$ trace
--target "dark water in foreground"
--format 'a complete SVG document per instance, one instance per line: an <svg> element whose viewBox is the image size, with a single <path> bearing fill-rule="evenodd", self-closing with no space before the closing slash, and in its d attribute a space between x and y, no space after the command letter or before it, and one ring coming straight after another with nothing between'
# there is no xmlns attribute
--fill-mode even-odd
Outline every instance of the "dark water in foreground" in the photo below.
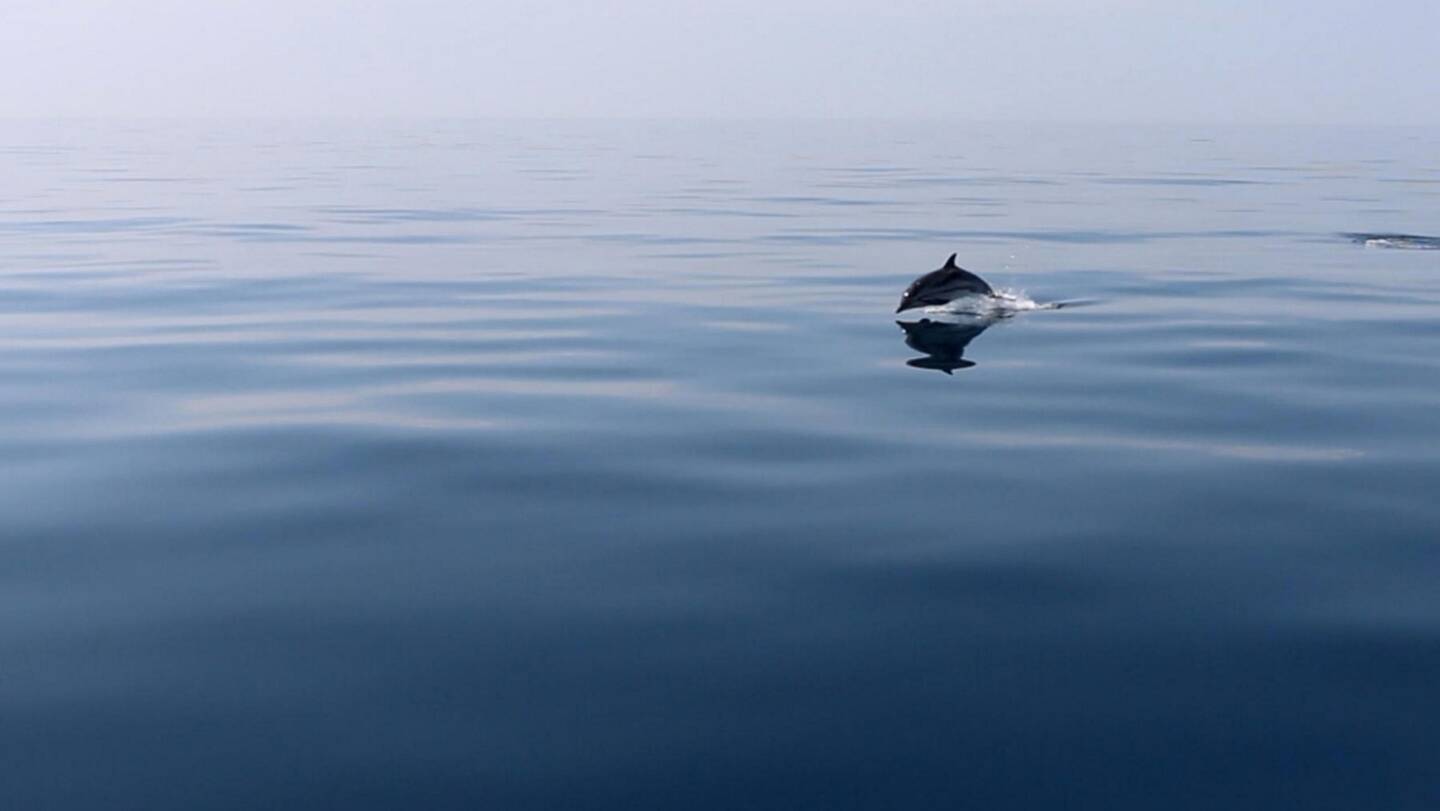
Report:
<svg viewBox="0 0 1440 811"><path fill-rule="evenodd" d="M0 127L0 533L0 793L13 809L516 808L1437 809L1440 792L1440 252L1350 234L1440 234L1440 134L1435 131L1067 129L858 124L415 124L6 124ZM1089 306L1021 314L973 335L930 334L931 356L910 348L891 311L904 285L951 253L995 284Z"/></svg>

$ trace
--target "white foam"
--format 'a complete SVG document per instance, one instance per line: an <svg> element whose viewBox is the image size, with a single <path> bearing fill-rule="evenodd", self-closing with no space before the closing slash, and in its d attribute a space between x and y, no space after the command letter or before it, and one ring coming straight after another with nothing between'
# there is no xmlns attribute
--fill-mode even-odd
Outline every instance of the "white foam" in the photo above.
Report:
<svg viewBox="0 0 1440 811"><path fill-rule="evenodd" d="M1039 303L1030 298L1021 290L1010 288L996 289L993 295L973 295L961 297L943 305L924 308L926 313L936 315L959 314L1001 318L1021 312L1056 308L1055 304Z"/></svg>
<svg viewBox="0 0 1440 811"><path fill-rule="evenodd" d="M1440 241L1429 239L1394 237L1378 237L1366 239L1363 244L1368 247L1409 250L1431 250L1440 249Z"/></svg>

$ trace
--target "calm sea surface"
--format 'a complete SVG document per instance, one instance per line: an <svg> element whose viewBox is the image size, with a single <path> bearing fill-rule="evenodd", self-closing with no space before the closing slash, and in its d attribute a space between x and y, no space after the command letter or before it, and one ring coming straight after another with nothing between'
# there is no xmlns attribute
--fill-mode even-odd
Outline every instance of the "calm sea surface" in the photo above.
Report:
<svg viewBox="0 0 1440 811"><path fill-rule="evenodd" d="M0 123L0 802L13 809L1378 809L1440 809L1440 250L1422 240L1353 238L1350 234L1440 235L1440 132L1420 130L1100 128L850 123L400 123ZM984 322L897 324L893 309L904 286L951 254L996 285L1079 306Z"/></svg>

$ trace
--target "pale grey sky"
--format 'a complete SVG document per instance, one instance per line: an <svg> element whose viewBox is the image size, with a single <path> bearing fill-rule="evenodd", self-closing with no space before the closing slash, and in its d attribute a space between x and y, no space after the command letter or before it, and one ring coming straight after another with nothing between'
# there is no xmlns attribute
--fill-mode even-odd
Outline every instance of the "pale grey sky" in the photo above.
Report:
<svg viewBox="0 0 1440 811"><path fill-rule="evenodd" d="M0 5L0 116L436 115L443 116L923 117L992 120L1371 123L1440 123L1440 1L1380 0L1369 4L1331 0L741 0L599 0L589 3L544 0L5 0Z"/></svg>

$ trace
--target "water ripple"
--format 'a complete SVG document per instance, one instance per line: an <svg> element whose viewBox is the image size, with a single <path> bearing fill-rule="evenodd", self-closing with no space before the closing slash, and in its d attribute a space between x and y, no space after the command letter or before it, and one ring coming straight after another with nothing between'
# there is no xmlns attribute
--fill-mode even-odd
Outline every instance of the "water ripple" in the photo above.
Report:
<svg viewBox="0 0 1440 811"><path fill-rule="evenodd" d="M1440 295L1426 223L1434 216L1435 137L1406 131L1019 127L858 122L253 122L0 122L0 150L10 158L0 211L0 630L5 800L13 808L404 807L422 785L433 807L932 807L960 794L979 807L1141 809L1196 805L1196 785L1240 808L1430 808L1440 733L1421 723L1440 674L1436 481L1440 481ZM1021 312L974 330L904 331L890 312L905 284L958 250L960 263L1037 301L1086 300L1090 306Z"/></svg>

